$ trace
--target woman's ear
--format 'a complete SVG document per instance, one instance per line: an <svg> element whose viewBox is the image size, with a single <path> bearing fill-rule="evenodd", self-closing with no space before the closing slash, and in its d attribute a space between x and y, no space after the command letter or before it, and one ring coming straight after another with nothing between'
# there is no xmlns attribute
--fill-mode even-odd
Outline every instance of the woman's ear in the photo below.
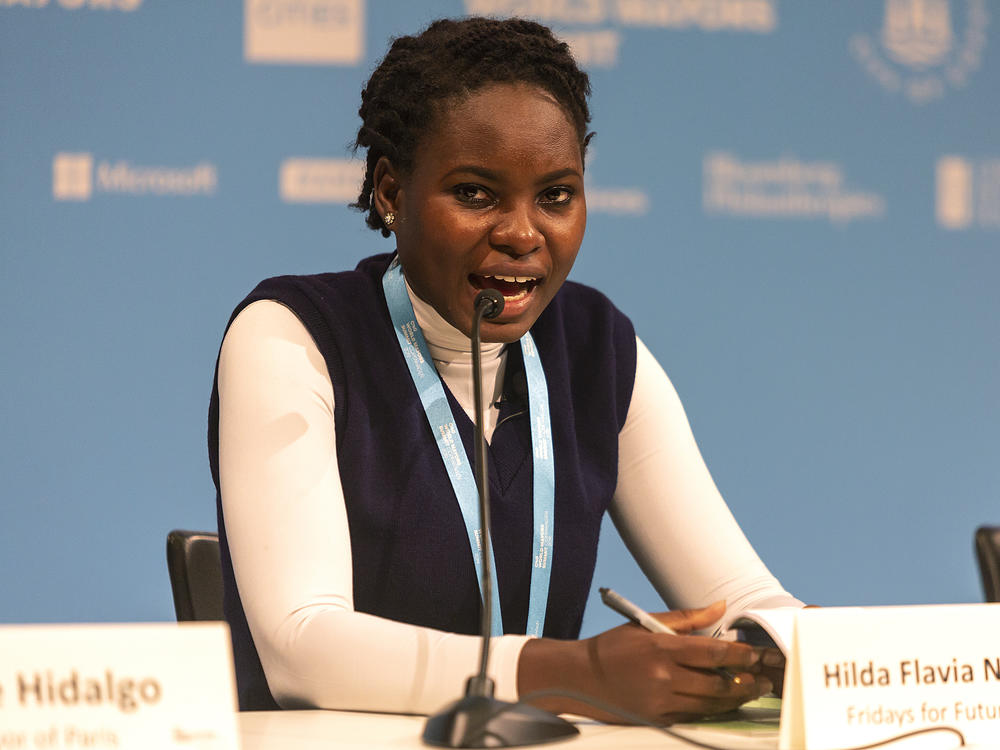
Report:
<svg viewBox="0 0 1000 750"><path fill-rule="evenodd" d="M386 156L382 156L376 163L373 176L373 200L376 210L384 218L388 214L399 215L399 195L401 186L398 172Z"/></svg>

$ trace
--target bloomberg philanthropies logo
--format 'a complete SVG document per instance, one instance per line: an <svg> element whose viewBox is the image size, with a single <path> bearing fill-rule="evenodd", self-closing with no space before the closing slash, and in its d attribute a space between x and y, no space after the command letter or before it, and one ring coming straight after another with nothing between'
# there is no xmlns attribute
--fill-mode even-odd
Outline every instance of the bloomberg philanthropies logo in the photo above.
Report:
<svg viewBox="0 0 1000 750"><path fill-rule="evenodd" d="M734 154L719 151L707 153L703 160L703 209L707 214L766 219L827 219L833 223L844 224L857 219L871 219L883 216L886 209L884 196L874 192L858 189L848 184L842 166L832 161L803 161L790 156L764 160L748 161Z"/></svg>
<svg viewBox="0 0 1000 750"><path fill-rule="evenodd" d="M182 197L215 195L218 187L217 167L207 161L188 167L136 166L122 159L112 163L104 159L96 163L92 154L85 152L61 152L54 155L52 169L53 175L52 190L54 199L62 201L85 201L91 199L94 193L113 193L129 195L176 196Z"/></svg>

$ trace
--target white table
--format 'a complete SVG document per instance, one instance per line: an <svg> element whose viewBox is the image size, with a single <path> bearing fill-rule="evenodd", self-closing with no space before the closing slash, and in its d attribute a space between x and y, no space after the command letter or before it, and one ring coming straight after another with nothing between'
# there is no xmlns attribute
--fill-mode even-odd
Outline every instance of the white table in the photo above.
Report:
<svg viewBox="0 0 1000 750"><path fill-rule="evenodd" d="M402 715L313 710L303 711L246 712L238 715L243 750L322 750L398 748L425 748L420 739L427 717ZM690 744L648 728L605 725L584 719L578 719L581 736L564 741L540 746L544 747L589 750L596 748L612 748L616 750L693 748ZM773 730L757 731L752 734L695 725L683 725L676 728L702 741L749 750L774 750L777 746L776 724Z"/></svg>

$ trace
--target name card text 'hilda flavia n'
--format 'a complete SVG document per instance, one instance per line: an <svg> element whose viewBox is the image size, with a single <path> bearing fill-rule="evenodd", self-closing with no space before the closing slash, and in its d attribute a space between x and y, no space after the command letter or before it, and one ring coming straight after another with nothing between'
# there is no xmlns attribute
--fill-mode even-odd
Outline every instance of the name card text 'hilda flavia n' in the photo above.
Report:
<svg viewBox="0 0 1000 750"><path fill-rule="evenodd" d="M0 653L5 654L0 670L0 750L114 750L195 747L206 750L237 750L235 690L229 634L225 623L163 624L0 626Z"/></svg>
<svg viewBox="0 0 1000 750"><path fill-rule="evenodd" d="M968 743L997 742L1000 732L1000 606L979 604L901 607L837 608L804 610L796 616L788 654L782 711L780 747L828 750L877 742L918 730L960 733Z"/></svg>

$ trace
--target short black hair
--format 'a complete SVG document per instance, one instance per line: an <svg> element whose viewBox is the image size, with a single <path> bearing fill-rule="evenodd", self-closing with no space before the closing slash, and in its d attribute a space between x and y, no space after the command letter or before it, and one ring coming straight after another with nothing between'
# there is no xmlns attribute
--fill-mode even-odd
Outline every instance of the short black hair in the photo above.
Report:
<svg viewBox="0 0 1000 750"><path fill-rule="evenodd" d="M528 83L549 92L570 116L580 142L582 156L593 133L588 133L590 84L587 74L579 68L566 43L558 40L547 26L521 18L500 19L473 17L457 20L443 19L432 22L420 35L396 37L364 88L359 112L362 122L355 143L355 149L367 149L365 178L358 200L352 206L366 213L367 226L390 236L375 208L373 198L374 166L383 155L404 172L413 166L414 153L421 137L432 124L441 104L449 99L466 95L492 83Z"/></svg>

